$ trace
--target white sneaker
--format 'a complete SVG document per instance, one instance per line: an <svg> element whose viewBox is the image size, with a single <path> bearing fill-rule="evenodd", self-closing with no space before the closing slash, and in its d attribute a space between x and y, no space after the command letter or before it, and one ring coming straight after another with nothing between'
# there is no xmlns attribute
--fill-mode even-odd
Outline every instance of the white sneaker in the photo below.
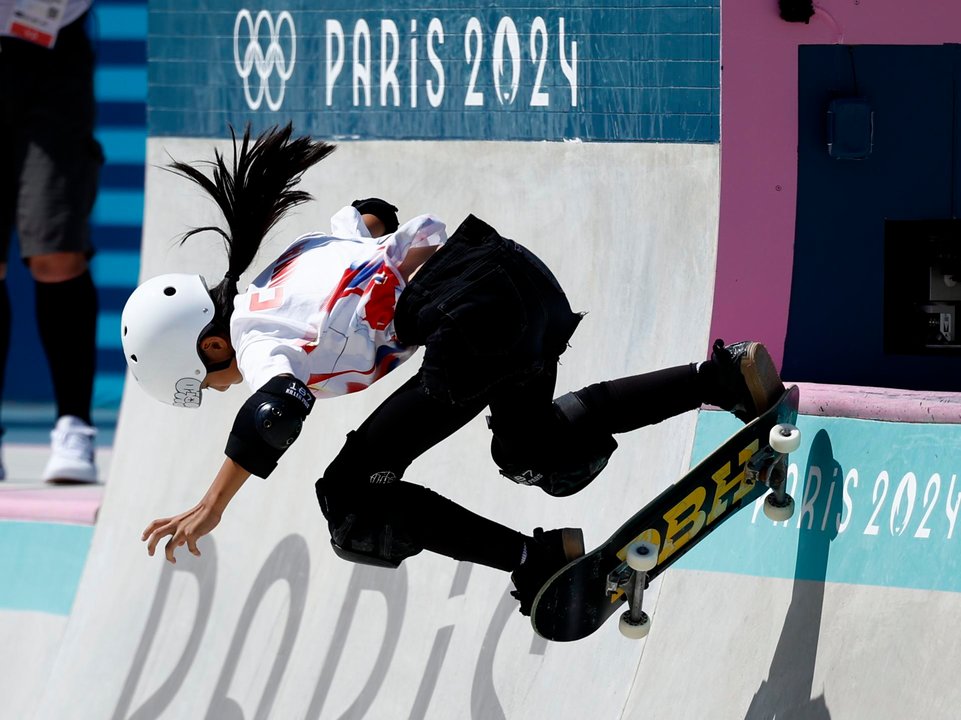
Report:
<svg viewBox="0 0 961 720"><path fill-rule="evenodd" d="M59 418L51 434L51 455L42 476L44 482L95 483L99 480L94 457L94 440L96 429L74 416L64 416Z"/></svg>

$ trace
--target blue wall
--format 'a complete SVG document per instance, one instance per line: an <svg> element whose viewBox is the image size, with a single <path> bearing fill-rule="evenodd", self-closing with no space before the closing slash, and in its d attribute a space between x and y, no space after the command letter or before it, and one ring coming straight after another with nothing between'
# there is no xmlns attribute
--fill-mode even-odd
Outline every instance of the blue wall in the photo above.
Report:
<svg viewBox="0 0 961 720"><path fill-rule="evenodd" d="M232 0L210 0L189 6L172 0L150 2L150 135L223 137L228 121L239 127L250 119L256 127L291 120L299 130L323 137L370 139L415 139L653 141L715 143L719 138L719 0L650 0L628 4L577 0L563 5L537 0L517 4L489 3L479 10L476 2L452 0L441 9L419 0L358 4L343 0L318 5L301 0L284 3L271 0L249 11Z"/></svg>
<svg viewBox="0 0 961 720"><path fill-rule="evenodd" d="M961 349L924 352L923 348L894 352L886 346L885 305L903 290L921 284L921 298L927 298L928 272L925 241L919 232L910 249L914 253L892 267L885 267L886 221L935 220L957 218L961 209L961 157L957 152L961 135L958 110L961 97L961 52L956 45L931 46L827 45L799 48L798 190L794 266L783 375L795 381L942 391L961 391ZM869 158L858 160L837 160L827 153L827 108L832 99L854 97L868 101L873 111L874 146ZM897 310L908 311L910 305L901 299Z"/></svg>

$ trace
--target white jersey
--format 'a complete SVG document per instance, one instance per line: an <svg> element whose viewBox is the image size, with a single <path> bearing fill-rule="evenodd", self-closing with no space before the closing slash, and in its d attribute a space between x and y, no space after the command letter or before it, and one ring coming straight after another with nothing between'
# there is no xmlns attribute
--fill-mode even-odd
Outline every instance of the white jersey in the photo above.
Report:
<svg viewBox="0 0 961 720"><path fill-rule="evenodd" d="M271 377L289 373L305 383L317 398L333 397L364 389L411 356L417 348L399 343L394 328L395 307L405 284L398 268L411 248L442 245L447 239L445 224L430 215L421 215L401 225L395 233L373 240L356 209L346 206L331 218L331 234L309 233L298 238L236 298L229 331L241 374L252 389L260 389Z"/></svg>

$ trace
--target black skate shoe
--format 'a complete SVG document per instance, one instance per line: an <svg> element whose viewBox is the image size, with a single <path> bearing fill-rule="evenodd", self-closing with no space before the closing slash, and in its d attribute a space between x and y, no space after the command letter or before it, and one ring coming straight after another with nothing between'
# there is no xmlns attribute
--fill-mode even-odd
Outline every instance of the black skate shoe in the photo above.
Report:
<svg viewBox="0 0 961 720"><path fill-rule="evenodd" d="M711 359L700 366L699 373L704 375L707 389L707 402L729 411L746 424L759 416L775 403L785 390L773 361L767 350L761 343L744 341L726 347L721 339L714 343Z"/></svg>
<svg viewBox="0 0 961 720"><path fill-rule="evenodd" d="M527 556L523 563L512 573L511 578L516 588L511 594L520 602L521 615L530 616L534 599L547 580L568 563L584 555L585 550L582 530L577 528L558 529L545 532L542 528L536 528L533 533L533 542L527 541Z"/></svg>

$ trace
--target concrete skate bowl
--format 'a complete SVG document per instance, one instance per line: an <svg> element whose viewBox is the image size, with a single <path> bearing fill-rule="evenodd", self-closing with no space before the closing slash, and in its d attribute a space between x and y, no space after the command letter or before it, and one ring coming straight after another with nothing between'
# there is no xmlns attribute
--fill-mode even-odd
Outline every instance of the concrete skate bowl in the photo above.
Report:
<svg viewBox="0 0 961 720"><path fill-rule="evenodd" d="M793 455L789 478L798 513L786 524L773 524L749 507L650 587L645 599L655 621L646 641L621 639L612 623L581 643L551 644L537 638L515 608L504 573L423 554L394 572L347 564L334 556L311 486L351 430L417 367L418 357L365 392L317 406L303 435L268 481L250 481L213 534L201 542L202 558L181 554L175 567L147 555L138 537L148 521L192 507L220 465L225 434L244 392L209 398L196 414L158 406L127 383L108 486L78 588L37 702L37 718L449 718L716 717L721 718L948 717L959 701L952 639L940 619L958 615L956 523L961 495L955 404L950 396L874 393L861 387L848 405L844 389L802 384L802 448ZM670 31L666 13L645 2L627 22L614 11L565 17L563 46L558 15L541 6L510 16L525 38L540 38L540 16L552 41L550 110L473 116L447 94L435 108L438 76L419 75L418 104L393 105L393 84L371 82L371 112L366 112L363 72L353 101L351 41L366 37L355 14L334 10L322 25L294 6L299 57L316 83L288 81L282 111L309 132L348 140L304 182L317 199L278 226L262 256L264 263L300 232L326 227L329 215L354 197L387 196L407 214L432 211L454 226L470 211L534 250L554 269L577 309L589 311L561 365L558 390L705 358L715 332L760 337L781 358L789 317L794 202L756 201L728 176L745 178L752 157L743 143L768 136L739 124L721 165L717 82L702 93L646 93L647 82L679 83L670 72L629 85L627 113L614 112L598 63L578 66L578 111L570 111L572 79L564 70L576 38L582 62L590 42L624 35L603 30L606 21L684 48L679 59L719 77L720 8L707 8L704 24L689 32L701 3L689 3L681 31ZM230 44L243 22L240 9L218 1L205 18L188 17L162 2L151 6L158 40L141 275L190 270L219 280L224 264L216 240L179 249L175 239L189 227L217 222L214 207L160 167L169 160L210 158L213 144L225 149L223 117L264 123L279 86L260 99L238 79ZM737 427L725 413L706 409L619 438L620 448L600 479L579 495L561 501L503 480L488 456L489 434L481 417L414 463L406 477L517 529L578 525L595 544ZM440 17L448 42L432 46L461 58L476 38L511 50L505 10L468 32L466 18ZM210 80L177 82L177 52L209 60ZM787 160L748 180L789 191L796 168ZM754 2L770 38L801 31ZM762 275L747 263L760 242L777 251ZM464 94L471 83L469 62L446 80ZM391 47L391 26L369 22L379 47ZM397 16L396 28L430 27L426 17ZM747 232L752 206L773 232ZM162 41L175 36L222 39L202 46ZM744 83L747 64L732 63L726 75ZM335 79L340 26L346 64ZM744 31L748 8L725 27ZM724 107L737 108L746 119L743 95ZM880 2L869 17L894 11ZM283 8L270 9L276 30ZM914 669L922 680L903 684Z"/></svg>

